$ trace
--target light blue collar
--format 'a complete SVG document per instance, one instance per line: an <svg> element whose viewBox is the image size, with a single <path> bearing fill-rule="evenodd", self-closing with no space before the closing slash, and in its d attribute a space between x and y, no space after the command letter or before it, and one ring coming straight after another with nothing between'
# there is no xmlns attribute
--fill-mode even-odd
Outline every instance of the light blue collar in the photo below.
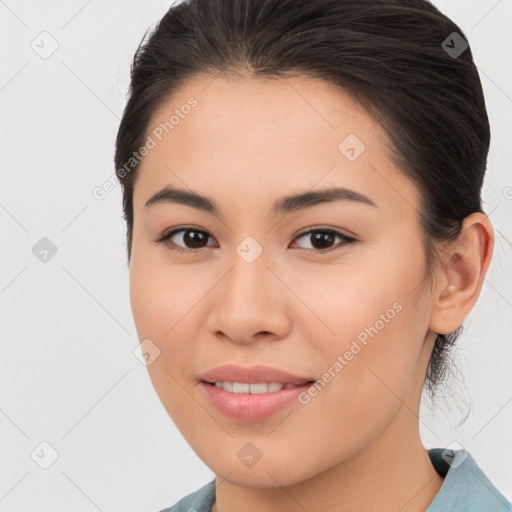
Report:
<svg viewBox="0 0 512 512"><path fill-rule="evenodd" d="M457 450L434 448L427 451L434 467L439 474L445 478L443 485L426 512L512 512L512 506L490 481L476 463L472 456L464 449Z"/></svg>

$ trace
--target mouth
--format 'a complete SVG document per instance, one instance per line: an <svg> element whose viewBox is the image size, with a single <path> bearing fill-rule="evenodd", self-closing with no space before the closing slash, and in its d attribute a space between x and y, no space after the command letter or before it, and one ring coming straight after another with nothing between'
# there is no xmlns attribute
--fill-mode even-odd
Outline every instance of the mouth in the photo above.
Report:
<svg viewBox="0 0 512 512"><path fill-rule="evenodd" d="M201 391L209 403L226 416L239 421L252 422L263 421L279 411L296 404L301 394L306 392L313 382L317 381L310 376L298 375L283 369L262 365L246 367L235 364L224 364L208 371L198 376L198 381Z"/></svg>
<svg viewBox="0 0 512 512"><path fill-rule="evenodd" d="M212 382L201 380L199 384L201 389L209 403L225 416L238 421L247 422L256 422L263 421L276 413L297 403L299 396L308 390L314 380L305 381L298 383L259 382L255 383L223 381L216 381Z"/></svg>
<svg viewBox="0 0 512 512"><path fill-rule="evenodd" d="M271 382L267 383L263 382L255 383L221 381L216 381L212 382L208 381L201 381L207 384L214 386L227 392L238 394L256 394L271 393L280 391L283 389L288 389L297 388L313 384L315 380L310 380L295 384L289 383Z"/></svg>
<svg viewBox="0 0 512 512"><path fill-rule="evenodd" d="M288 388L302 386L316 380L311 378L313 376L296 375L285 370L262 365L254 365L249 367L245 367L233 364L225 364L208 371L198 376L199 380L205 383L211 384L230 392L241 393L263 393L276 391L280 390L279 386Z"/></svg>

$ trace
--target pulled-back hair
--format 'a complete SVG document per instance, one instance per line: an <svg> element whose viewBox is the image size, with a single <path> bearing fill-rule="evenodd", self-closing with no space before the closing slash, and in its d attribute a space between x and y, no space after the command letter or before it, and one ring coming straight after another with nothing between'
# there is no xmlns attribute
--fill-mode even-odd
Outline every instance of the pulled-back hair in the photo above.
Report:
<svg viewBox="0 0 512 512"><path fill-rule="evenodd" d="M144 36L133 58L129 95L116 140L115 166L123 189L123 206L127 229L128 262L131 254L133 223L133 190L139 163L126 170L133 153L143 146L155 111L191 79L197 75L261 77L273 78L299 76L322 79L343 89L371 115L379 121L393 143L392 160L418 187L421 199L419 215L423 235L428 276L431 283L442 245L459 237L464 218L475 212L482 212L481 193L490 141L490 130L480 78L463 30L426 0L187 0L170 8L150 33ZM447 372L450 349L461 333L462 326L453 333L437 335L424 383L431 397Z"/></svg>

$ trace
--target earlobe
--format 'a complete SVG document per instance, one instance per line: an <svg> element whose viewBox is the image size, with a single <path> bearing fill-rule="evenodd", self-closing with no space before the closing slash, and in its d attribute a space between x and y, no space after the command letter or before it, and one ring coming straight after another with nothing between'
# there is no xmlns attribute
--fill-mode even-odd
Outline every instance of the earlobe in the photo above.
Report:
<svg viewBox="0 0 512 512"><path fill-rule="evenodd" d="M459 238L448 247L442 271L442 279L438 279L439 285L438 290L435 295L430 325L430 330L439 334L447 334L453 332L459 327L475 305L480 294L485 276L491 261L494 245L494 234L492 226L488 218L484 213L476 212L465 218Z"/></svg>

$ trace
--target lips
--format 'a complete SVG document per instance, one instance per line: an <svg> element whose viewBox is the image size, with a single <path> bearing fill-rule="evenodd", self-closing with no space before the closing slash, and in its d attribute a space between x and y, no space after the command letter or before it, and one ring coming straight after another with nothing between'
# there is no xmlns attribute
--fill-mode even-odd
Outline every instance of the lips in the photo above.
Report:
<svg viewBox="0 0 512 512"><path fill-rule="evenodd" d="M227 417L240 421L249 422L263 421L276 413L297 403L297 397L306 390L315 379L305 376L297 375L287 371L266 366L258 365L245 368L237 365L226 364L208 371L199 376L199 387L207 400L218 410Z"/></svg>
<svg viewBox="0 0 512 512"><path fill-rule="evenodd" d="M315 380L313 377L303 376L293 374L287 371L267 366L257 365L245 368L237 365L226 364L215 368L206 372L199 376L200 381L212 384L216 382L232 382L253 384L262 383L279 383L286 385L301 386Z"/></svg>

